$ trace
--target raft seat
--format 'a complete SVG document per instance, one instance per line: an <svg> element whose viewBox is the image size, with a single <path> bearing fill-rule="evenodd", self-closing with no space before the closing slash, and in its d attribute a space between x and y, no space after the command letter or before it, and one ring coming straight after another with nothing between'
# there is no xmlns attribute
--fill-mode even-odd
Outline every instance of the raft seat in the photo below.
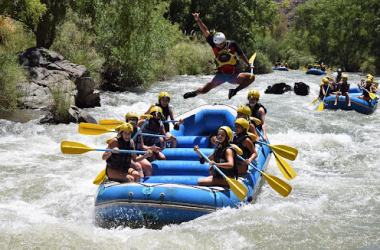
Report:
<svg viewBox="0 0 380 250"><path fill-rule="evenodd" d="M162 152L165 156L167 160L173 160L192 161L199 161L200 157L199 156L194 150L194 145L190 148L167 148L162 151ZM200 148L204 154L209 155L215 150L211 148L207 148L201 147Z"/></svg>
<svg viewBox="0 0 380 250"><path fill-rule="evenodd" d="M198 159L198 161L183 161L179 160L159 161L157 160L152 162L153 174L154 176L165 175L192 175L207 176L210 174L208 173L209 165L207 164L201 164Z"/></svg>

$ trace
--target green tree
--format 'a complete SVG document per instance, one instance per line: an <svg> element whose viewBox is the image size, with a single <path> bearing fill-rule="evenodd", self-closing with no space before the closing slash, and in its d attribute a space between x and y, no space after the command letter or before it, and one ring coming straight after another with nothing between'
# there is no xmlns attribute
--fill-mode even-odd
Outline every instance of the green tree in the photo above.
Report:
<svg viewBox="0 0 380 250"><path fill-rule="evenodd" d="M253 1L249 0L230 1L226 0L216 1L192 0L172 0L169 8L168 15L170 20L179 24L181 29L188 34L195 30L200 31L191 14L197 12L201 13L201 18L209 29L223 32L228 39L233 39L247 52L252 52L255 50L254 43L255 39L258 35L265 36L268 29L272 29L278 17L278 11L276 3L271 0L257 0Z"/></svg>
<svg viewBox="0 0 380 250"><path fill-rule="evenodd" d="M379 23L379 2L374 0L364 1L348 0L344 1L338 0L319 0L317 1L310 1L298 7L296 11L296 19L293 26L294 30L291 35L294 37L303 38L303 45L316 57L318 61L339 66L344 68L348 71L355 71L359 70L360 66L364 61L371 50L379 52L379 38L380 32Z"/></svg>
<svg viewBox="0 0 380 250"><path fill-rule="evenodd" d="M0 9L4 11L1 14L12 17L14 19L22 22L35 34L37 47L41 47L50 48L54 41L56 33L56 28L64 19L67 10L70 4L70 0L20 0L16 1L12 0L3 0L0 4Z"/></svg>
<svg viewBox="0 0 380 250"><path fill-rule="evenodd" d="M167 3L159 3L149 0L133 0L117 1L115 0L108 3L100 3L97 9L95 29L97 34L97 43L106 60L104 71L104 80L108 83L104 86L107 89L116 89L121 90L129 86L136 86L148 84L157 79L157 75L162 67L159 65L167 55L174 45L179 41L180 33L177 26L174 26L163 17L167 7Z"/></svg>

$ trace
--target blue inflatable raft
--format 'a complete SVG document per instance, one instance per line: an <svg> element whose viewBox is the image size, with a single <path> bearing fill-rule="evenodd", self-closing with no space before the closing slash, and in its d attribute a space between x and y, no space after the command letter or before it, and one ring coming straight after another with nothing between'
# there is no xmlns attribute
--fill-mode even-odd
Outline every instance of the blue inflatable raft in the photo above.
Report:
<svg viewBox="0 0 380 250"><path fill-rule="evenodd" d="M326 97L324 103L324 108L329 109L337 109L350 110L354 110L360 113L366 114L370 114L374 112L377 107L378 97L370 101L372 102L368 102L358 98L358 96L364 95L363 94L363 92L357 88L350 88L349 92L350 94L351 102L351 106L348 106L348 102L344 96L339 96L337 104L338 105L334 105L336 96L334 95Z"/></svg>
<svg viewBox="0 0 380 250"><path fill-rule="evenodd" d="M289 71L289 68L285 67L276 67L278 68L273 68L273 70L284 71Z"/></svg>
<svg viewBox="0 0 380 250"><path fill-rule="evenodd" d="M229 187L205 187L197 186L198 179L209 176L208 170L209 164L199 164L199 157L193 149L194 145L198 145L201 151L207 155L214 151L209 142L209 135L215 135L220 126L226 125L233 129L236 115L236 110L228 106L222 105L204 105L188 112L178 117L184 120L184 124L180 126L179 131L171 130L172 134L178 139L178 148L166 148L163 152L167 159L166 161L152 161L153 171L153 176L145 177L141 183L121 183L105 181L98 188L95 199L95 218L99 225L124 225L133 226L162 224L186 222L215 211L224 207L238 207L241 202ZM247 203L253 200L257 194L262 178L260 173L251 167L246 175L238 178L248 189L248 194L242 203ZM256 145L258 156L256 163L257 168L264 171L269 161L271 149L264 145Z"/></svg>
<svg viewBox="0 0 380 250"><path fill-rule="evenodd" d="M310 68L312 69L307 69L306 74L320 75L324 75L328 72L324 71L323 71L319 69Z"/></svg>

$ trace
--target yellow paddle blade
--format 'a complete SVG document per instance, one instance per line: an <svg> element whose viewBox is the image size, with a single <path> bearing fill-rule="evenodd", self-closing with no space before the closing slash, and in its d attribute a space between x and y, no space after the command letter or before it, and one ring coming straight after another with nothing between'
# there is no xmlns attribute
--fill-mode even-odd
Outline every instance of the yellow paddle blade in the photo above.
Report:
<svg viewBox="0 0 380 250"><path fill-rule="evenodd" d="M250 117L250 120L254 121L256 125L260 125L261 124L261 120L257 118L254 117Z"/></svg>
<svg viewBox="0 0 380 250"><path fill-rule="evenodd" d="M97 149L95 149L88 147L85 145L80 143L69 141L62 141L61 144L61 152L65 154L81 154L89 151L93 151Z"/></svg>
<svg viewBox="0 0 380 250"><path fill-rule="evenodd" d="M234 179L232 179L226 176L225 178L229 185L233 193L238 197L240 201L243 201L246 197L248 193L248 189L241 183L238 181Z"/></svg>
<svg viewBox="0 0 380 250"><path fill-rule="evenodd" d="M247 132L247 133L252 140L253 142L257 140L257 136L254 134L250 132Z"/></svg>
<svg viewBox="0 0 380 250"><path fill-rule="evenodd" d="M311 104L315 105L315 104L319 99L319 97L317 97Z"/></svg>
<svg viewBox="0 0 380 250"><path fill-rule="evenodd" d="M280 170L284 176L287 180L290 180L296 177L296 174L289 164L283 159L280 157L274 152L273 153L275 157L276 161L276 162Z"/></svg>
<svg viewBox="0 0 380 250"><path fill-rule="evenodd" d="M296 158L298 154L298 150L289 146L283 145L275 145L267 144L268 148L269 147L279 155L283 157L292 161L294 161Z"/></svg>
<svg viewBox="0 0 380 250"><path fill-rule="evenodd" d="M376 94L369 92L369 95L371 99L375 99L377 97Z"/></svg>
<svg viewBox="0 0 380 250"><path fill-rule="evenodd" d="M324 108L324 102L322 101L318 107L317 111L320 112L322 112Z"/></svg>
<svg viewBox="0 0 380 250"><path fill-rule="evenodd" d="M97 124L87 123L81 123L79 124L79 128L78 130L80 134L93 135L98 135L111 132L114 132L114 130L111 130Z"/></svg>
<svg viewBox="0 0 380 250"><path fill-rule="evenodd" d="M236 152L238 155L242 155L243 153L242 149L236 145L234 144L229 144L235 148Z"/></svg>
<svg viewBox="0 0 380 250"><path fill-rule="evenodd" d="M254 61L256 57L256 53L254 53L252 57L249 59L249 63L252 64Z"/></svg>
<svg viewBox="0 0 380 250"><path fill-rule="evenodd" d="M292 187L284 181L281 179L275 176L267 174L263 172L261 172L261 173L271 187L284 197L287 197L290 193L292 189Z"/></svg>
<svg viewBox="0 0 380 250"><path fill-rule="evenodd" d="M99 120L99 125L108 129L114 129L120 125L124 123L124 122L121 121L108 119L109 120Z"/></svg>
<svg viewBox="0 0 380 250"><path fill-rule="evenodd" d="M118 137L113 137L106 140L107 145L108 144L109 144L112 139L113 139Z"/></svg>
<svg viewBox="0 0 380 250"><path fill-rule="evenodd" d="M104 180L107 176L106 175L106 169L105 169L94 179L93 184L98 185L100 185Z"/></svg>
<svg viewBox="0 0 380 250"><path fill-rule="evenodd" d="M289 68L290 72L291 71L293 70Z"/></svg>
<svg viewBox="0 0 380 250"><path fill-rule="evenodd" d="M304 67L303 66L302 70L305 71L308 69Z"/></svg>
<svg viewBox="0 0 380 250"><path fill-rule="evenodd" d="M331 73L331 69L329 68L328 67L327 72Z"/></svg>

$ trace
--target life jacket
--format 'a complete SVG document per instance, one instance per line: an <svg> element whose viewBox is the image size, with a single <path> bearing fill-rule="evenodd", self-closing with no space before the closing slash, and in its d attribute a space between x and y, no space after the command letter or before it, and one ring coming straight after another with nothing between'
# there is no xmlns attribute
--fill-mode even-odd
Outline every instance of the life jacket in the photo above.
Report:
<svg viewBox="0 0 380 250"><path fill-rule="evenodd" d="M348 83L346 82L345 84L344 82L340 84L340 92L341 90L342 94L348 92L349 91L348 87Z"/></svg>
<svg viewBox="0 0 380 250"><path fill-rule="evenodd" d="M164 107L159 103L158 103L155 105L161 107L161 108L163 112L164 117L162 117L162 121L166 121L169 120L170 116L170 110L171 106L169 105L168 105L165 107ZM170 128L169 123L164 123L165 131L168 132L169 132Z"/></svg>
<svg viewBox="0 0 380 250"><path fill-rule="evenodd" d="M329 88L328 92L326 92L327 88L329 85L321 85L320 91L319 95L323 97L324 97L322 90L322 88L325 90L326 95L331 94L333 90L330 88Z"/></svg>
<svg viewBox="0 0 380 250"><path fill-rule="evenodd" d="M371 85L367 86L366 84L366 86L362 87L368 91L363 90L363 96L365 97L369 97L369 93L370 91Z"/></svg>
<svg viewBox="0 0 380 250"><path fill-rule="evenodd" d="M126 153L120 153L116 154L113 154L106 160L107 164L112 165L110 166L115 166L123 168L126 168L130 166L131 164L132 158L132 154ZM119 137L118 139L117 137L118 143L118 148L122 150L134 150L132 140L126 141L121 137Z"/></svg>
<svg viewBox="0 0 380 250"><path fill-rule="evenodd" d="M227 41L224 48L223 49L215 48L214 47L214 51L215 57L216 55L215 61L217 68L218 69L226 65L230 65L234 67L235 67L238 65L238 61L236 55L235 49L231 44L230 46L230 41Z"/></svg>
<svg viewBox="0 0 380 250"><path fill-rule="evenodd" d="M228 169L221 167L218 168L227 176L230 177L238 178L238 171L237 162L236 151L234 147L230 145L226 146L228 147L221 148L217 146L214 151L214 161L217 163L226 163L227 161L225 155L227 149L232 149L233 153L234 161L234 165L232 169Z"/></svg>
<svg viewBox="0 0 380 250"><path fill-rule="evenodd" d="M143 133L154 134L158 135L159 134L161 133L163 124L162 123L162 122L158 120L153 118L151 118L147 124L143 129ZM160 146L158 145L159 141L159 138L155 137L145 136L143 136L143 140L145 145L150 146L154 146L152 145ZM158 125L156 122L158 121ZM154 126L159 125L156 127Z"/></svg>
<svg viewBox="0 0 380 250"><path fill-rule="evenodd" d="M261 107L265 110L264 111L266 115L267 111L265 107L260 103L256 103L253 108L252 106L251 108L248 103L246 106L250 107L250 108L252 113L252 117L254 117L261 120L260 116L259 115L258 111ZM262 126L261 124L259 125L255 125L257 129L258 129L262 130Z"/></svg>
<svg viewBox="0 0 380 250"><path fill-rule="evenodd" d="M243 153L241 156L245 159L248 159L251 155L251 153L248 148L244 147L243 144L242 144L245 139L248 138L251 140L251 139L246 132L244 132L242 133L234 136L233 141L232 143L236 145L241 149L242 149Z"/></svg>

